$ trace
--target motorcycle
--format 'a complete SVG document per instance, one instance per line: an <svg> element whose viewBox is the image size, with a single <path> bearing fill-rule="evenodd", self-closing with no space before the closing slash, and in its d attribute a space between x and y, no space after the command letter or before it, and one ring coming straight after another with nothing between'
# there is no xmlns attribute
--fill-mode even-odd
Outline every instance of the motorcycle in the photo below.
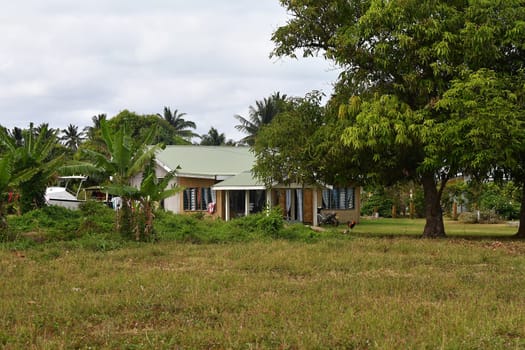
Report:
<svg viewBox="0 0 525 350"><path fill-rule="evenodd" d="M318 224L321 225L329 225L338 226L339 224L336 213L328 213L324 214L320 212L317 214Z"/></svg>

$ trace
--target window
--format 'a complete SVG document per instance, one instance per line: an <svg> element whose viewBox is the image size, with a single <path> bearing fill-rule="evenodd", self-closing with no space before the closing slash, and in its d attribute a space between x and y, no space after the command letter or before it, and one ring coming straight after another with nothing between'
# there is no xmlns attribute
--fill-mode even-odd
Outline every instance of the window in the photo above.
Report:
<svg viewBox="0 0 525 350"><path fill-rule="evenodd" d="M249 212L252 213L258 213L262 211L263 211L266 206L266 191L264 190L250 190L249 193L249 201L250 205Z"/></svg>
<svg viewBox="0 0 525 350"><path fill-rule="evenodd" d="M185 188L183 198L184 204L183 202L183 207L185 211L192 211L207 210L208 203L212 202L212 192L210 188Z"/></svg>
<svg viewBox="0 0 525 350"><path fill-rule="evenodd" d="M332 190L328 189L323 190L322 196L323 198L323 208L328 209L355 209L355 195L354 188L333 188Z"/></svg>

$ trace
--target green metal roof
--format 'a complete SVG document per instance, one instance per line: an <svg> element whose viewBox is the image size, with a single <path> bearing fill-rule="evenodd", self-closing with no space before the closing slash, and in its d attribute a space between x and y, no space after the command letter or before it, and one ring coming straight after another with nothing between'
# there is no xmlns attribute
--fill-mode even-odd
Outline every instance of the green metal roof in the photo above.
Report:
<svg viewBox="0 0 525 350"><path fill-rule="evenodd" d="M255 159L248 147L212 146L180 145L170 145L158 153L155 160L168 171L174 170L180 165L179 176L212 177L233 176L252 169Z"/></svg>
<svg viewBox="0 0 525 350"><path fill-rule="evenodd" d="M262 190L266 188L264 184L260 181L254 177L251 171L246 171L234 176L233 176L213 186L213 190Z"/></svg>

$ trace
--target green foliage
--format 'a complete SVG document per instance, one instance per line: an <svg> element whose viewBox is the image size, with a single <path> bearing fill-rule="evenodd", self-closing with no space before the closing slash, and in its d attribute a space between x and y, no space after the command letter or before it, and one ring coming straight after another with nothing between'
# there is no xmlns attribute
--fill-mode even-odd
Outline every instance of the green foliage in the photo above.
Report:
<svg viewBox="0 0 525 350"><path fill-rule="evenodd" d="M80 212L71 210L58 206L45 206L45 207L28 212L20 216L16 216L10 217L10 221L11 230L19 234L23 234L30 233L29 237L36 235L36 240L66 240L75 238L79 236L77 232L81 217Z"/></svg>
<svg viewBox="0 0 525 350"><path fill-rule="evenodd" d="M63 160L63 156L59 156L53 153L58 146L57 131L48 128L45 124L33 129L32 123L29 129L21 132L22 140L17 140L11 137L4 129L0 129L0 143L6 150L4 157L9 157L12 166L11 173L12 180L17 180L13 187L20 195L20 209L23 214L33 209L43 207L45 204L44 196L46 187L56 174L56 170Z"/></svg>
<svg viewBox="0 0 525 350"><path fill-rule="evenodd" d="M226 137L224 133L219 133L217 129L213 127L211 127L207 134L202 135L200 145L209 146L220 146L222 145L235 146L236 143L232 140L231 139L227 141L226 142Z"/></svg>
<svg viewBox="0 0 525 350"><path fill-rule="evenodd" d="M90 234L110 234L114 232L114 222L115 211L103 203L95 201L87 201L80 204L79 209L82 216L77 230L81 235Z"/></svg>
<svg viewBox="0 0 525 350"><path fill-rule="evenodd" d="M71 124L69 124L66 129L62 129L61 131L63 135L59 138L70 151L76 152L78 148L84 139L84 132L78 132L78 126Z"/></svg>
<svg viewBox="0 0 525 350"><path fill-rule="evenodd" d="M450 213L452 209L452 203L456 202L461 207L466 207L468 211L473 212L478 210L495 215L504 220L514 220L519 218L521 198L520 188L512 181L496 182L485 182L481 183L474 181L465 182L463 181L456 181L446 187L443 198L443 206L444 210ZM466 219L468 222L473 220Z"/></svg>
<svg viewBox="0 0 525 350"><path fill-rule="evenodd" d="M501 223L502 217L497 213L493 210L479 210L481 211L469 212L464 212L458 215L458 222L469 224L496 224Z"/></svg>
<svg viewBox="0 0 525 350"><path fill-rule="evenodd" d="M309 184L324 183L328 179L345 178L350 170L344 167L345 162L342 157L338 159L339 153L334 154L336 147L333 138L323 127L326 123L325 111L321 104L322 94L314 91L303 98L291 98L285 103L282 112L275 116L271 123L260 128L253 149L255 153L256 161L253 170L256 176L263 180L268 186L275 182L282 183L298 183Z"/></svg>
<svg viewBox="0 0 525 350"><path fill-rule="evenodd" d="M265 210L262 212L243 217L229 222L229 225L244 232L246 232L260 237L279 238L284 226L281 209L277 207L271 209Z"/></svg>
<svg viewBox="0 0 525 350"><path fill-rule="evenodd" d="M103 140L106 148L105 152L98 152L87 149L82 150L94 163L96 167L104 169L108 178L111 178L111 183L105 185L105 190L111 194L122 198L122 206L116 216L116 229L123 237L132 238L136 240L149 240L154 238L152 209L154 202L160 200L175 193L179 189L165 189L175 173L170 173L162 180L158 182L151 169L151 165L157 151L164 146L160 144L151 145L156 133L156 129L150 129L144 138L136 141L125 128L113 131L105 120L101 120L100 125ZM131 180L149 167L150 171L146 173L139 189L132 186Z"/></svg>
<svg viewBox="0 0 525 350"><path fill-rule="evenodd" d="M154 129L158 130L152 139L152 144L162 143L167 145L180 144L188 144L189 142L184 138L194 136L191 132L187 133L186 127L182 126L183 131L179 130L181 125L175 122L175 124L171 124L170 120L158 116L160 115L140 115L130 111L124 110L108 121L108 123L112 130L126 129L133 139L139 142L147 137L150 130ZM177 117L182 116L179 113Z"/></svg>
<svg viewBox="0 0 525 350"><path fill-rule="evenodd" d="M91 235L111 235L114 231L113 219L114 215L114 211L100 203L88 201L80 206L80 210L71 210L58 206L46 206L42 208L28 212L20 216L10 216L8 220L9 224L9 232L3 236L2 240L6 241L15 240L32 240L36 242L72 240Z"/></svg>
<svg viewBox="0 0 525 350"><path fill-rule="evenodd" d="M401 179L423 183L427 223L423 233L429 237L445 235L440 207L441 195L447 181L460 172L484 176L495 169L504 169L522 182L523 176L523 104L523 41L519 36L524 33L525 8L523 0L509 1L396 1L280 0L292 18L274 32L272 39L275 43L274 55L295 57L298 51L307 57L320 53L343 68L332 104L340 104L339 117L351 123L342 134L343 142L358 156L351 158L353 166L366 171L368 178L389 185Z"/></svg>
<svg viewBox="0 0 525 350"><path fill-rule="evenodd" d="M392 207L396 206L396 216L410 216L410 202L414 203L415 217L424 217L424 205L423 192L420 186L416 186L412 183L398 183L389 187L377 186L367 186L361 197L361 215L372 216L377 211L380 217L387 218L392 217Z"/></svg>
<svg viewBox="0 0 525 350"><path fill-rule="evenodd" d="M256 101L256 106L249 106L249 117L247 118L237 115L233 116L241 123L235 126L234 128L248 135L238 142L252 146L253 146L259 133L263 126L270 124L274 118L286 108L287 96L276 92L269 97L262 100Z"/></svg>
<svg viewBox="0 0 525 350"><path fill-rule="evenodd" d="M363 203L361 207L361 212L363 215L372 216L377 212L380 217L387 217L387 218L392 216L392 210L393 200L384 196L384 193L378 192L374 192L371 196L363 199Z"/></svg>
<svg viewBox="0 0 525 350"><path fill-rule="evenodd" d="M174 143L167 142L162 139L157 140L157 142L162 142L166 144L182 144L189 143L189 140L194 137L198 137L200 136L189 129L196 129L196 124L192 121L186 120L182 117L186 115L186 113L179 112L176 108L173 113L169 107L164 107L163 114L157 114L158 118L159 116L163 122L167 123L168 127L164 129L170 130L174 139Z"/></svg>
<svg viewBox="0 0 525 350"><path fill-rule="evenodd" d="M255 240L282 239L309 241L317 239L320 235L301 224L284 226L282 215L279 210L275 208L271 210L243 217L227 222L220 220L212 220L208 218L201 219L191 215L175 215L170 213L162 212L157 213L157 219L156 228L159 240L172 240L200 244L218 243L239 242L246 242Z"/></svg>
<svg viewBox="0 0 525 350"><path fill-rule="evenodd" d="M483 189L479 199L479 208L482 210L487 210L492 211L503 218L509 220L519 219L520 202L515 193L515 188L512 182L501 185L494 183L488 183L483 185Z"/></svg>
<svg viewBox="0 0 525 350"><path fill-rule="evenodd" d="M258 229L262 231L266 235L273 237L277 237L283 228L284 224L283 225L282 210L280 207L272 207L274 208L264 210L263 212L256 214L258 215L257 224Z"/></svg>
<svg viewBox="0 0 525 350"><path fill-rule="evenodd" d="M13 170L12 158L8 155L0 159L0 222L0 234L5 233L8 227L6 219L6 207L5 202L7 198L8 194L7 193L12 183L12 168Z"/></svg>
<svg viewBox="0 0 525 350"><path fill-rule="evenodd" d="M461 77L453 81L451 87L436 105L438 111L451 114L448 122L436 127L435 131L439 134L445 134L446 139L455 140L454 157L458 158L462 164L465 164L464 171L481 179L487 174L493 172L496 177L501 177L501 168L509 172L520 166L518 155L522 150L525 137L521 131L525 118L522 108L513 89L511 79L500 73L485 68L474 72L466 70Z"/></svg>

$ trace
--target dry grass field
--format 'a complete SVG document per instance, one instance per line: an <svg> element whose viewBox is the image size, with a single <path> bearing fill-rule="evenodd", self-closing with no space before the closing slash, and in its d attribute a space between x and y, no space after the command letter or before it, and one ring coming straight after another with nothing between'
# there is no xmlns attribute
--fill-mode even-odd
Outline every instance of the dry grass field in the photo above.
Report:
<svg viewBox="0 0 525 350"><path fill-rule="evenodd" d="M365 221L349 235L306 242L283 240L270 240L220 244L194 244L163 241L153 244L127 244L114 250L96 251L61 242L48 243L20 250L6 247L0 250L0 346L4 349L171 349L175 348L208 349L408 349L525 349L525 243L508 239L480 239L450 238L442 240L420 240L415 233L410 236L411 222L382 220L371 222ZM504 235L508 228L472 226L468 229L485 231L488 236Z"/></svg>

